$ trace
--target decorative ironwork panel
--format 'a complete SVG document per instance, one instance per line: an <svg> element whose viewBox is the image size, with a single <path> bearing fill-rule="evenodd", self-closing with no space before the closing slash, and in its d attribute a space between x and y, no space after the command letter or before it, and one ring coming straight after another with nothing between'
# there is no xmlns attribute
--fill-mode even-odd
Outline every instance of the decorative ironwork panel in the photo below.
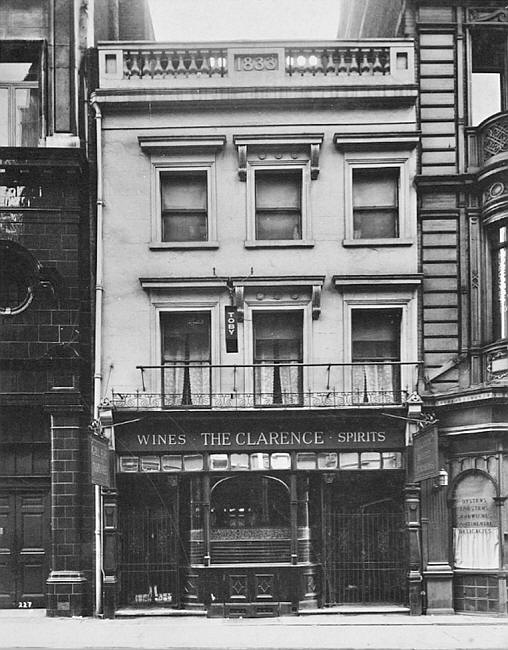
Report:
<svg viewBox="0 0 508 650"><path fill-rule="evenodd" d="M490 158L500 153L507 152L508 150L508 118L506 117L498 120L484 131L483 136L483 158L485 162Z"/></svg>

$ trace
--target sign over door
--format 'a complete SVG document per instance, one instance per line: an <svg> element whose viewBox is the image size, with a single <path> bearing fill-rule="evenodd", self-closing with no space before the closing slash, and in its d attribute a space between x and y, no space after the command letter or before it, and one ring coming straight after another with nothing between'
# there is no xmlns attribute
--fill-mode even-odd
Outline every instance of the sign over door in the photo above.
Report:
<svg viewBox="0 0 508 650"><path fill-rule="evenodd" d="M414 475L414 481L418 482L426 479L438 477L440 469L438 445L438 429L436 424L431 424L414 434L413 441Z"/></svg>
<svg viewBox="0 0 508 650"><path fill-rule="evenodd" d="M112 487L111 474L110 457L109 444L107 440L99 438L95 436L91 436L90 440L91 448L91 481L93 484L108 488Z"/></svg>

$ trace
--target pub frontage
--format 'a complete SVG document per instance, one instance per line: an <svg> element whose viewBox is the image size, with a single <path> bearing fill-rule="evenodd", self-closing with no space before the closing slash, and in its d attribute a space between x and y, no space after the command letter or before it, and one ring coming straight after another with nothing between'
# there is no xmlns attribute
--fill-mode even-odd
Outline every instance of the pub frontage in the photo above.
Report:
<svg viewBox="0 0 508 650"><path fill-rule="evenodd" d="M217 414L208 412L205 418L196 413L141 413L115 421L114 434L116 486L104 494L105 612L120 608L167 608L206 609L209 616L264 616L297 613L301 610L343 604L388 604L407 607L410 599L410 537L418 524L417 487L407 484L406 418L378 412L351 416L330 411L316 414L290 412Z"/></svg>

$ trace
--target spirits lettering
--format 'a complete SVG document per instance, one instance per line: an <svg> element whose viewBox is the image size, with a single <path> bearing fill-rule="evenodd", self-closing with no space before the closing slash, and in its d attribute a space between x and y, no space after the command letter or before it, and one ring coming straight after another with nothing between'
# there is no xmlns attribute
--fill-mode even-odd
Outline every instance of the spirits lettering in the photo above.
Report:
<svg viewBox="0 0 508 650"><path fill-rule="evenodd" d="M337 441L340 443L359 443L382 442L386 441L386 433L383 431L340 431L337 435Z"/></svg>

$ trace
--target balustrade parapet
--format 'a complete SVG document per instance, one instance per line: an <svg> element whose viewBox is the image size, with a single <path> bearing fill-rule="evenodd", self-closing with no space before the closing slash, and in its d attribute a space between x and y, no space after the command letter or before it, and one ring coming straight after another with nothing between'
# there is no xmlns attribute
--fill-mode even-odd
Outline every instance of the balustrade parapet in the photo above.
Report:
<svg viewBox="0 0 508 650"><path fill-rule="evenodd" d="M354 41L254 41L181 43L153 42L101 42L98 47L100 82L100 89L152 87L185 88L196 86L271 86L303 84L338 85L393 85L414 84L414 46L410 39L365 39Z"/></svg>

